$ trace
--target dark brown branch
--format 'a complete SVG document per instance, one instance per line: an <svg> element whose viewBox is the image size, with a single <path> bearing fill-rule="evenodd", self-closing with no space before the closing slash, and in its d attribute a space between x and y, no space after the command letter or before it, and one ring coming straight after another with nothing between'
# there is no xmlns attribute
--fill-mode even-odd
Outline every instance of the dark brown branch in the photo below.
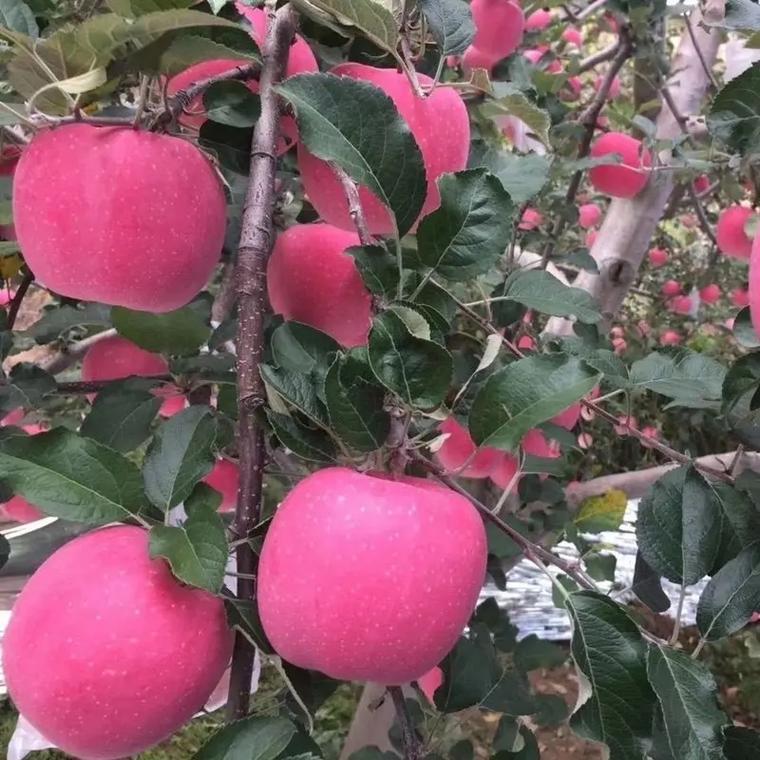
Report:
<svg viewBox="0 0 760 760"><path fill-rule="evenodd" d="M29 288L34 280L34 275L31 271L27 269L23 277L22 281L10 303L6 321L8 330L13 329L23 300Z"/></svg>
<svg viewBox="0 0 760 760"><path fill-rule="evenodd" d="M695 50L707 78L714 89L718 90L718 84L712 71L708 65L697 39L688 14L684 14L683 19Z"/></svg>
<svg viewBox="0 0 760 760"><path fill-rule="evenodd" d="M268 28L263 50L263 63L260 80L261 113L252 141L250 174L242 221L242 227L237 259L238 317L237 351L240 477L239 495L234 524L237 540L249 537L260 518L265 460L264 430L258 417L266 404L266 391L259 369L264 353L264 329L266 306L266 264L274 242L273 214L276 197L277 144L282 104L274 89L285 73L291 41L295 32L295 20L290 6L286 5L276 12L273 4L267 4ZM243 635L237 635L233 655L227 713L230 719L242 718L248 712L254 649ZM256 574L256 557L250 544L243 542L236 548L237 571L245 575ZM255 594L255 581L241 576L237 585L238 598L252 600Z"/></svg>
<svg viewBox="0 0 760 760"><path fill-rule="evenodd" d="M619 47L617 43L616 43L608 47L591 55L584 59L579 63L578 72L580 74L594 68L601 63L608 61L615 57Z"/></svg>
<svg viewBox="0 0 760 760"><path fill-rule="evenodd" d="M401 729L402 734L403 754L405 760L420 760L423 755L423 748L417 734L407 707L405 697L401 686L389 686L388 690L393 702Z"/></svg>

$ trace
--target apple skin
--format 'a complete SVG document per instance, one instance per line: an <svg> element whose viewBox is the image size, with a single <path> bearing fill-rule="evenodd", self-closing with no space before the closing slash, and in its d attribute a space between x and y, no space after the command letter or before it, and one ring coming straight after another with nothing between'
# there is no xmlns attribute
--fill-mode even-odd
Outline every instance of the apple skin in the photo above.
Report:
<svg viewBox="0 0 760 760"><path fill-rule="evenodd" d="M443 683L443 670L439 667L435 667L416 680L420 689L431 704L434 704L434 695L437 690Z"/></svg>
<svg viewBox="0 0 760 760"><path fill-rule="evenodd" d="M366 345L371 322L372 299L363 282L353 259L345 250L350 247L360 245L357 234L325 224L317 223L305 225L294 225L279 235L268 263L267 276L267 288L272 310L286 319L303 323L328 334L345 347Z"/></svg>
<svg viewBox="0 0 760 760"><path fill-rule="evenodd" d="M239 479L240 475L239 466L235 463L227 459L219 458L211 471L202 481L220 493L222 497L222 501L219 508L219 512L234 512L238 499Z"/></svg>
<svg viewBox="0 0 760 760"><path fill-rule="evenodd" d="M667 330L663 332L660 338L660 344L663 346L672 346L679 345L682 340L681 334L676 331L672 330Z"/></svg>
<svg viewBox="0 0 760 760"><path fill-rule="evenodd" d="M573 429L576 425L580 417L581 409L581 403L577 403L572 405L556 416L551 421L552 423L567 430Z"/></svg>
<svg viewBox="0 0 760 760"><path fill-rule="evenodd" d="M511 484L516 484L515 476L517 475L519 467L519 462L517 458L511 454L504 452L500 452L502 455L496 465L492 470L489 476L492 482L501 489L505 489Z"/></svg>
<svg viewBox="0 0 760 760"><path fill-rule="evenodd" d="M542 31L550 26L553 20L552 14L548 11L544 9L538 9L529 15L525 20L525 31Z"/></svg>
<svg viewBox="0 0 760 760"><path fill-rule="evenodd" d="M358 473L343 467L322 469L301 481L278 507L264 542L259 563L258 602L262 625L273 647L284 659L300 667L318 670L333 678L396 685L417 680L438 664L454 645L472 613L484 580L487 554L486 537L482 519L467 499L430 481L404 476L397 480Z"/></svg>
<svg viewBox="0 0 760 760"><path fill-rule="evenodd" d="M671 302L670 307L675 313L682 315L690 315L693 305L691 297L684 295L680 296L676 296Z"/></svg>
<svg viewBox="0 0 760 760"><path fill-rule="evenodd" d="M661 289L662 294L667 297L674 297L680 295L682 291L681 286L677 281L673 280L667 280L663 285Z"/></svg>
<svg viewBox="0 0 760 760"><path fill-rule="evenodd" d="M460 171L467 166L470 143L470 126L467 110L459 94L451 87L439 87L429 96L423 99L416 96L406 76L391 69L382 69L356 63L343 63L331 69L334 74L368 82L378 87L388 95L411 130L421 150L427 174L428 192L420 217L427 215L441 204L436 181L443 173ZM347 230L354 230L343 187L330 166L307 151L303 144L298 145L298 164L305 192L317 212L325 222ZM375 235L392 234L393 225L390 213L381 202L366 187L360 187L359 195L370 233ZM423 86L430 86L433 80L419 73L418 78Z"/></svg>
<svg viewBox="0 0 760 760"><path fill-rule="evenodd" d="M652 248L648 253L648 259L652 267L657 268L663 266L668 262L669 256L668 252L664 249L660 248Z"/></svg>
<svg viewBox="0 0 760 760"><path fill-rule="evenodd" d="M122 127L96 127L85 124L70 124L38 133L23 152L14 177L13 212L17 236L25 258L39 281L60 295L152 312L165 312L184 306L204 287L219 260L226 228L226 203L222 186L213 168L200 151L184 139Z"/></svg>
<svg viewBox="0 0 760 760"><path fill-rule="evenodd" d="M492 64L511 55L520 45L524 36L525 18L522 8L516 3L509 0L473 0L470 7L476 30L472 43L473 47L492 59Z"/></svg>
<svg viewBox="0 0 760 760"><path fill-rule="evenodd" d="M750 273L750 283L752 284L749 289L738 287L731 292L731 300L734 307L743 308L750 305L752 294L757 291L758 277L756 273L753 280L752 273ZM753 271L757 272L757 266L755 266Z"/></svg>
<svg viewBox="0 0 760 760"><path fill-rule="evenodd" d="M541 226L544 220L543 215L537 210L533 208L526 208L521 218L518 229L522 231L531 231Z"/></svg>
<svg viewBox="0 0 760 760"><path fill-rule="evenodd" d="M502 451L489 447L477 448L468 430L453 417L449 417L439 425L439 433L450 435L436 452L436 459L448 474L475 479L487 478L499 463L502 457Z"/></svg>
<svg viewBox="0 0 760 760"><path fill-rule="evenodd" d="M538 429L533 429L527 433L522 440L521 446L526 455L530 455L541 458L558 458L561 454L558 444L556 442L548 440L542 431Z"/></svg>
<svg viewBox="0 0 760 760"><path fill-rule="evenodd" d="M706 192L711 186L711 182L710 178L706 175L701 175L695 179L693 183L693 187L694 191L698 194L702 194Z"/></svg>
<svg viewBox="0 0 760 760"><path fill-rule="evenodd" d="M575 27L569 26L562 32L561 39L563 40L569 45L573 45L579 49L583 47L583 37L581 32Z"/></svg>
<svg viewBox="0 0 760 760"><path fill-rule="evenodd" d="M738 205L734 205L723 210L719 217L716 229L716 236L719 249L726 256L742 259L749 259L753 245L752 241L745 231L745 224L754 213L752 209Z"/></svg>
<svg viewBox="0 0 760 760"><path fill-rule="evenodd" d="M602 212L599 206L594 203L587 203L579 206L579 225L584 229L589 229L597 226L601 220Z"/></svg>
<svg viewBox="0 0 760 760"><path fill-rule="evenodd" d="M760 233L755 238L751 254L749 268L749 283L746 291L740 288L733 291L732 298L734 304L739 305L736 298L737 292L741 292L745 294L750 310L751 320L756 334L760 337Z"/></svg>
<svg viewBox="0 0 760 760"><path fill-rule="evenodd" d="M26 523L38 520L46 516L39 509L21 496L16 495L0 506L0 519L18 523Z"/></svg>
<svg viewBox="0 0 760 760"><path fill-rule="evenodd" d="M701 301L709 305L714 304L718 302L722 294L721 289L717 284L711 283L701 289L699 293Z"/></svg>
<svg viewBox="0 0 760 760"><path fill-rule="evenodd" d="M3 666L10 694L21 714L51 743L82 760L110 760L135 755L169 737L201 708L223 674L232 652L232 635L227 626L222 601L208 593L181 585L172 575L165 560L148 557L148 532L139 527L115 526L91 532L65 545L42 564L25 586L15 604L3 642Z"/></svg>
<svg viewBox="0 0 760 760"><path fill-rule="evenodd" d="M639 194L647 184L650 174L644 170L651 166L651 154L642 144L640 140L619 132L608 132L597 139L592 146L590 154L593 159L612 154L621 154L622 162L618 164L595 166L589 170L589 180L597 191L614 197L631 198Z"/></svg>

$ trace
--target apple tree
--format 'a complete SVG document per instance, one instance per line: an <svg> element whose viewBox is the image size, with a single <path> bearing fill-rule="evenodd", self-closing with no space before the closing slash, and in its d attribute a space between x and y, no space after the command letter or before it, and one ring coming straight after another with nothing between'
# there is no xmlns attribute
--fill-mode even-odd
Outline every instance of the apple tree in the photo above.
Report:
<svg viewBox="0 0 760 760"><path fill-rule="evenodd" d="M507 588L514 565L525 559L549 578L572 627L571 653L581 690L568 725L615 760L736 760L760 756L760 734L731 723L703 655L706 647L745 628L760 608L760 363L760 236L756 236L760 139L760 5L751 0L671 4L661 0L289 0L25 0L0 0L2 87L0 94L0 272L6 285L0 337L0 481L3 517L14 522L46 521L56 547L17 598L1 649L10 696L23 719L52 746L84 760L132 757L171 737L206 705L226 710L196 760L329 757L314 728L314 713L344 681L366 684L341 755L346 758L539 758L534 726L559 706L531 687L530 672L557 659L557 647L533 637L524 640L489 590ZM620 527L628 498L639 497L635 576L615 578L615 557L591 537ZM255 686L262 662L282 690L275 712L259 709ZM679 637L685 595L701 582L694 645ZM473 711L492 715L495 731L477 746L462 731ZM667 639L628 607L632 600L675 621ZM17 546L2 538L0 558L12 568ZM555 550L562 539L577 549L573 560ZM663 579L680 589L673 600L663 590Z"/></svg>

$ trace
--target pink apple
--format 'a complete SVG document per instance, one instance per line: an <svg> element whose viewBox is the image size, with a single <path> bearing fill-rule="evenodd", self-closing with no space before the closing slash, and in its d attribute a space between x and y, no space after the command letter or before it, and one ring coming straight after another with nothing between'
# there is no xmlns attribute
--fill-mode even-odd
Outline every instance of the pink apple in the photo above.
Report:
<svg viewBox="0 0 760 760"><path fill-rule="evenodd" d="M668 251L662 248L654 247L648 253L648 259L652 267L658 268L665 265L668 261L669 257Z"/></svg>
<svg viewBox="0 0 760 760"><path fill-rule="evenodd" d="M17 425L24 419L25 413L23 408L18 408L4 416L0 422L0 426L13 426Z"/></svg>
<svg viewBox="0 0 760 760"><path fill-rule="evenodd" d="M187 140L125 127L96 127L85 124L72 124L39 132L22 154L14 179L13 212L17 235L24 257L40 282L60 295L153 312L165 312L184 306L203 288L219 260L226 228L226 202L222 186L209 160Z"/></svg>
<svg viewBox="0 0 760 760"><path fill-rule="evenodd" d="M661 289L662 294L667 297L673 297L681 294L681 285L677 281L673 280L667 280L663 285Z"/></svg>
<svg viewBox="0 0 760 760"><path fill-rule="evenodd" d="M517 458L510 453L500 452L502 455L495 466L490 473L489 477L494 484L502 489L507 489L510 485L515 486L518 482L516 478L519 468L519 462Z"/></svg>
<svg viewBox="0 0 760 760"><path fill-rule="evenodd" d="M581 408L580 402L572 405L559 414L552 418L551 422L560 427L570 430L574 428L579 421Z"/></svg>
<svg viewBox="0 0 760 760"><path fill-rule="evenodd" d="M695 192L700 195L706 192L710 189L712 183L707 175L701 175L695 179L693 183L693 187Z"/></svg>
<svg viewBox="0 0 760 760"><path fill-rule="evenodd" d="M621 436L626 436L630 434L630 428L636 429L638 426L638 421L634 416L626 415L622 415L617 418L619 424L613 427L615 433Z"/></svg>
<svg viewBox="0 0 760 760"><path fill-rule="evenodd" d="M583 85L580 78L576 76L570 76L559 94L561 100L568 102L573 102L579 99L582 91Z"/></svg>
<svg viewBox="0 0 760 760"><path fill-rule="evenodd" d="M563 40L569 45L573 45L579 49L583 46L583 37L581 32L575 27L569 26L562 32L561 39Z"/></svg>
<svg viewBox="0 0 760 760"><path fill-rule="evenodd" d="M536 342L531 336L527 335L523 335L518 339L517 343L517 347L522 350L527 351L534 351L536 348Z"/></svg>
<svg viewBox="0 0 760 760"><path fill-rule="evenodd" d="M439 425L438 431L442 434L449 434L447 438L436 453L436 458L443 468L450 474L471 478L487 478L502 457L502 452L494 448L486 447L479 450L473 441L468 430L453 417L449 417Z"/></svg>
<svg viewBox="0 0 760 760"><path fill-rule="evenodd" d="M625 330L620 326L613 326L610 331L611 338L621 338L625 336Z"/></svg>
<svg viewBox="0 0 760 760"><path fill-rule="evenodd" d="M523 11L519 4L508 0L473 0L470 7L476 31L472 46L491 58L494 63L511 55L520 45L523 38L525 21Z"/></svg>
<svg viewBox="0 0 760 760"><path fill-rule="evenodd" d="M435 667L416 680L420 689L431 704L434 704L434 695L436 691L443 683L443 670L439 667Z"/></svg>
<svg viewBox="0 0 760 760"><path fill-rule="evenodd" d="M499 60L471 45L467 49L464 53L461 59L461 65L465 74L469 76L474 71L478 69L483 69L490 73L493 67Z"/></svg>
<svg viewBox="0 0 760 760"><path fill-rule="evenodd" d="M660 340L660 344L663 346L674 346L680 344L682 341L682 337L680 333L674 330L667 330L662 333Z"/></svg>
<svg viewBox="0 0 760 760"><path fill-rule="evenodd" d="M740 287L735 289L731 293L731 300L734 306L739 308L743 308L750 305L750 290ZM756 281L750 275L750 282L752 286L751 291L756 292L754 285Z"/></svg>
<svg viewBox="0 0 760 760"><path fill-rule="evenodd" d="M627 341L623 338L615 338L611 341L614 353L620 355L624 353L627 349Z"/></svg>
<svg viewBox="0 0 760 760"><path fill-rule="evenodd" d="M692 299L688 296L683 295L674 297L670 304L670 308L676 313L682 315L688 315L691 313L693 304Z"/></svg>
<svg viewBox="0 0 760 760"><path fill-rule="evenodd" d="M543 215L537 210L533 208L528 208L524 211L519 224L518 229L525 231L533 230L539 227L543 222Z"/></svg>
<svg viewBox="0 0 760 760"><path fill-rule="evenodd" d="M579 224L584 230L598 226L602 216L602 212L599 206L594 203L585 203L579 207Z"/></svg>
<svg viewBox="0 0 760 760"><path fill-rule="evenodd" d="M591 434L587 433L580 433L577 439L578 447L584 450L590 449L593 444L593 438Z"/></svg>
<svg viewBox="0 0 760 760"><path fill-rule="evenodd" d="M611 100L617 99L621 95L622 89L619 77L615 76L612 81L608 93L608 99ZM597 92L601 89L606 77L600 76L596 78L594 86Z"/></svg>
<svg viewBox="0 0 760 760"><path fill-rule="evenodd" d="M547 28L553 22L553 16L548 10L542 9L538 9L528 16L525 21L525 31L541 31Z"/></svg>
<svg viewBox="0 0 760 760"><path fill-rule="evenodd" d="M748 305L750 306L750 313L753 326L757 335L760 336L760 233L755 238L751 254L749 270L749 279L748 290L744 291L740 289L733 291L732 295L732 299L735 305L739 305L735 297L738 292L742 292Z"/></svg>
<svg viewBox="0 0 760 760"><path fill-rule="evenodd" d="M723 210L719 217L716 232L716 236L719 248L724 255L742 259L749 259L752 249L752 241L745 231L745 225L754 213L753 209L738 205L734 205Z"/></svg>
<svg viewBox="0 0 760 760"><path fill-rule="evenodd" d="M590 250L595 244L599 234L597 230L589 230L585 237L585 244Z"/></svg>
<svg viewBox="0 0 760 760"><path fill-rule="evenodd" d="M709 305L715 304L721 298L721 288L717 284L713 283L701 289L699 293L701 301Z"/></svg>
<svg viewBox="0 0 760 760"><path fill-rule="evenodd" d="M647 184L649 176L648 170L651 165L651 154L640 140L619 132L608 132L597 139L592 146L590 155L593 159L611 155L619 155L623 161L618 164L593 166L589 171L589 179L596 190L614 197L631 198L639 194Z"/></svg>
<svg viewBox="0 0 760 760"><path fill-rule="evenodd" d="M173 577L165 561L148 557L148 532L138 527L117 526L91 532L65 545L44 562L28 582L17 599L3 642L3 668L12 700L23 716L47 739L67 753L86 760L112 760L138 754L173 734L202 707L225 670L231 654L232 636L227 626L222 601L206 592L184 586Z"/></svg>
<svg viewBox="0 0 760 760"><path fill-rule="evenodd" d="M697 215L693 213L688 213L680 216L679 220L684 228L689 229L695 229L699 225L699 221Z"/></svg>
<svg viewBox="0 0 760 760"><path fill-rule="evenodd" d="M227 459L219 458L211 471L202 481L221 494L222 501L218 511L225 512L234 512L238 500L239 478L239 466L235 463Z"/></svg>
<svg viewBox="0 0 760 760"><path fill-rule="evenodd" d="M294 225L279 235L268 263L267 284L269 299L274 312L289 320L301 322L328 334L344 346L352 347L366 344L371 322L372 300L364 285L353 258L345 250L360 243L357 235L327 224L317 223L306 225Z"/></svg>
<svg viewBox="0 0 760 760"><path fill-rule="evenodd" d="M396 685L419 679L442 660L456 642L473 609L484 581L487 550L483 520L467 499L430 481L407 477L391 480L337 467L320 470L298 483L278 508L265 539L259 564L258 603L263 628L277 653L290 663L343 680L370 681L385 685Z"/></svg>
<svg viewBox="0 0 760 760"><path fill-rule="evenodd" d="M522 448L525 454L543 458L558 458L561 453L559 449L559 445L554 441L548 440L542 431L538 429L533 429L524 436L521 443Z"/></svg>
<svg viewBox="0 0 760 760"><path fill-rule="evenodd" d="M644 426L641 430L642 434L651 439L656 440L659 438L659 431L656 427L652 426ZM651 444L642 440L642 446L647 448L651 448Z"/></svg>
<svg viewBox="0 0 760 760"><path fill-rule="evenodd" d="M420 147L427 172L428 192L421 216L428 214L441 204L436 181L443 173L463 170L467 164L470 142L470 128L467 110L458 92L451 87L438 87L426 98L416 97L406 75L391 69L383 69L356 63L343 63L331 70L333 74L371 83L384 91L393 101L400 114L406 122ZM299 143L298 162L304 189L314 207L324 221L347 230L354 230L343 188L335 174L327 163L315 157ZM360 197L369 229L372 234L390 234L393 229L390 213L376 197L365 188L360 188ZM420 74L419 79L423 86L433 85L430 78Z"/></svg>

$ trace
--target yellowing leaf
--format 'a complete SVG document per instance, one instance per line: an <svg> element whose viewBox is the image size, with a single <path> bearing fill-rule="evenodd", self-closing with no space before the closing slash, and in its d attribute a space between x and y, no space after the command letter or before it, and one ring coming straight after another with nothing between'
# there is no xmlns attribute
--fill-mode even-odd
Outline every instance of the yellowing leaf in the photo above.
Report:
<svg viewBox="0 0 760 760"><path fill-rule="evenodd" d="M591 533L617 530L622 522L628 500L627 496L623 491L612 489L602 495L589 498L582 503L574 522L579 531Z"/></svg>

